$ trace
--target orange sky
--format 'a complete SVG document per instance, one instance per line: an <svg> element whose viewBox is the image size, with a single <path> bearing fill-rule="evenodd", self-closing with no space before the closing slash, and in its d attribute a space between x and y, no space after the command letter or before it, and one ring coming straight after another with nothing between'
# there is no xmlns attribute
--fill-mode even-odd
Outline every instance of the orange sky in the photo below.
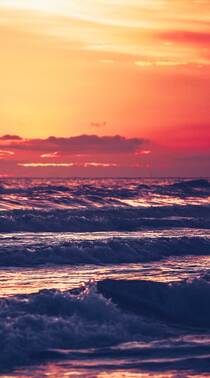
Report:
<svg viewBox="0 0 210 378"><path fill-rule="evenodd" d="M81 174L91 174L91 170L86 170L88 162L95 163L93 173L97 175L97 169L106 174L147 175L151 164L155 175L184 175L193 176L208 175L210 164L210 114L209 110L210 96L210 4L208 0L0 0L0 113L1 135L18 135L22 137L21 143L22 149L14 147L14 141L0 140L0 175L51 175L58 174L58 168L62 175ZM103 153L103 159L98 152L98 142L106 145L107 141L97 139L92 151L87 153L78 162L78 156L83 154L84 140L74 156L69 150L64 152L60 144L54 152L48 145L43 143L43 151L33 150L28 140L37 139L46 140L50 135L66 138L83 135L112 136L119 135L126 138L128 145L133 138L138 138L140 142L136 149L119 152L120 145L113 146L119 153ZM145 160L145 155L138 152L142 149L150 150L152 157ZM77 170L73 172L72 164L77 164ZM43 166L43 159L47 160ZM142 139L147 141L141 144Z"/></svg>

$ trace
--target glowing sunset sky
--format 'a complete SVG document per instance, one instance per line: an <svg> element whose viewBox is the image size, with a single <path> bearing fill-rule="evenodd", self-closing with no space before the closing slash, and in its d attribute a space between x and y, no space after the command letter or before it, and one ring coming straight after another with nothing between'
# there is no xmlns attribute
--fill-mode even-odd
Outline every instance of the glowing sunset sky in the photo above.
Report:
<svg viewBox="0 0 210 378"><path fill-rule="evenodd" d="M39 175L130 175L209 176L210 159L210 0L0 0L0 81L1 85L0 100L0 175Z"/></svg>

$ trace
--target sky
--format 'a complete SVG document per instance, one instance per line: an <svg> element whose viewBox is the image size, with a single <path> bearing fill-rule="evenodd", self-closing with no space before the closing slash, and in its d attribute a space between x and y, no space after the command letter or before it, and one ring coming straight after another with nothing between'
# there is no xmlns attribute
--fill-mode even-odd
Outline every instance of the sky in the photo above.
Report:
<svg viewBox="0 0 210 378"><path fill-rule="evenodd" d="M208 176L210 171L210 4L208 0L0 0L0 177L37 176L66 176L180 176L193 177Z"/></svg>

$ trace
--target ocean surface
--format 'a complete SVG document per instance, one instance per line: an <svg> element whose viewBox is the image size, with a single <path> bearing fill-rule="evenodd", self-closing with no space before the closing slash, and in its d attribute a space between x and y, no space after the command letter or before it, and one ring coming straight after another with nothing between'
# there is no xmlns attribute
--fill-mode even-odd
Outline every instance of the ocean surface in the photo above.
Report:
<svg viewBox="0 0 210 378"><path fill-rule="evenodd" d="M0 179L0 377L50 378L65 377L109 378L160 377L174 378L181 377L210 377L210 180L206 179L63 179Z"/></svg>

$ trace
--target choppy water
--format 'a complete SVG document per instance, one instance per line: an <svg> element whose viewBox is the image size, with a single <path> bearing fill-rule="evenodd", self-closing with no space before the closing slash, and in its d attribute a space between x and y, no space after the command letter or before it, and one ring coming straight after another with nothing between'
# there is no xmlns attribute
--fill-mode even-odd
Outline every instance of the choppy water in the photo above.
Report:
<svg viewBox="0 0 210 378"><path fill-rule="evenodd" d="M6 377L114 377L210 377L210 180L144 180L136 179L58 180L19 179L15 180L0 180L0 317L0 375Z"/></svg>

